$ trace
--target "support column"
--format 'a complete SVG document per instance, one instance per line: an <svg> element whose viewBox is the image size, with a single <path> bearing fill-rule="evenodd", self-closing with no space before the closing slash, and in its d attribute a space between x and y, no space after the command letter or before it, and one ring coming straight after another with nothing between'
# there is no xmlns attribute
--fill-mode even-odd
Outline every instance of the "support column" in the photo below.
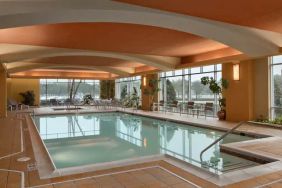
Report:
<svg viewBox="0 0 282 188"><path fill-rule="evenodd" d="M3 69L1 70L0 68L0 118L3 118L7 117L7 75L5 70Z"/></svg>
<svg viewBox="0 0 282 188"><path fill-rule="evenodd" d="M240 64L240 81L233 81L233 63L227 63L223 64L222 71L222 78L229 80L229 87L224 94L226 98L226 113L228 121L245 121L254 119L253 104L253 67L253 63L252 59L247 61L242 61L238 64Z"/></svg>
<svg viewBox="0 0 282 188"><path fill-rule="evenodd" d="M158 101L158 93L156 93L154 97L154 101L151 100L152 96L145 94L144 91L147 90L151 91L152 87L150 84L150 80L158 80L158 74L156 73L152 74L150 74L142 75L141 79L142 79L141 85L142 103L142 110L150 111L152 110L151 107L153 103Z"/></svg>

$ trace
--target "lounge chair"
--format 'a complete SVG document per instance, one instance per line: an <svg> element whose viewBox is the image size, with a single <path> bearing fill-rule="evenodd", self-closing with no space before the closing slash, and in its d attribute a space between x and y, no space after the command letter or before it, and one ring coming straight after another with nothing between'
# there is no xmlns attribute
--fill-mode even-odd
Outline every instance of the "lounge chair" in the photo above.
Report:
<svg viewBox="0 0 282 188"><path fill-rule="evenodd" d="M29 109L29 105L25 105L25 104L18 103L14 100L12 99L8 99L8 107L10 111L17 110L21 110L25 108L25 109Z"/></svg>

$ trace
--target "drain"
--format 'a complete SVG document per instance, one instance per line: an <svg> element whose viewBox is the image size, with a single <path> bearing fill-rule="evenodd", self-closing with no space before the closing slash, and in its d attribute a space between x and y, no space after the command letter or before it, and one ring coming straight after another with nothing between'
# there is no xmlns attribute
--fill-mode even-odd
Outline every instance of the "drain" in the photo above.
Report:
<svg viewBox="0 0 282 188"><path fill-rule="evenodd" d="M36 163L31 163L27 165L27 170L28 172L37 170L37 167Z"/></svg>
<svg viewBox="0 0 282 188"><path fill-rule="evenodd" d="M20 157L22 158L18 158L17 161L20 162L26 162L32 159L29 157Z"/></svg>

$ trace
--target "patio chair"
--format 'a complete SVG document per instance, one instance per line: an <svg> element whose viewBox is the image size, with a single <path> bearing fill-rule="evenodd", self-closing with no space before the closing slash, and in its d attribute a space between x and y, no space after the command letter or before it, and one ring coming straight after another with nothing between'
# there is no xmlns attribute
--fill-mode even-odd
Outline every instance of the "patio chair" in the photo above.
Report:
<svg viewBox="0 0 282 188"><path fill-rule="evenodd" d="M71 101L68 97L66 100L65 98L64 104L67 108L71 106Z"/></svg>
<svg viewBox="0 0 282 188"><path fill-rule="evenodd" d="M112 99L110 103L111 108L117 108L117 104L118 106L117 101L116 99Z"/></svg>
<svg viewBox="0 0 282 188"><path fill-rule="evenodd" d="M97 100L93 100L91 104L91 106L97 109L98 109L98 105L99 105Z"/></svg>
<svg viewBox="0 0 282 188"><path fill-rule="evenodd" d="M159 103L159 108L163 108L161 109L164 110L164 100L160 100ZM159 110L159 109L158 108L158 110Z"/></svg>
<svg viewBox="0 0 282 188"><path fill-rule="evenodd" d="M189 114L189 112L193 112L194 106L195 103L193 101L189 101L187 104L187 114Z"/></svg>
<svg viewBox="0 0 282 188"><path fill-rule="evenodd" d="M173 112L175 111L173 110L178 108L178 101L174 100L176 101L174 101L171 103L166 105L165 108L166 108L165 111Z"/></svg>
<svg viewBox="0 0 282 188"><path fill-rule="evenodd" d="M200 112L204 113L205 119L207 116L208 112L213 112L214 110L214 104L210 102L206 102L206 104L205 104L203 109L201 110L200 110L199 114Z"/></svg>
<svg viewBox="0 0 282 188"><path fill-rule="evenodd" d="M80 106L84 106L87 105L85 102L77 99L74 99L73 102L72 102L75 108L75 109L79 109Z"/></svg>
<svg viewBox="0 0 282 188"><path fill-rule="evenodd" d="M104 109L105 108L105 104L103 100L96 100L96 105L98 109L101 108L99 109Z"/></svg>
<svg viewBox="0 0 282 188"><path fill-rule="evenodd" d="M164 108L164 102L165 101L161 100L158 102L153 102L152 111L156 111L154 110L158 111L161 111L161 108Z"/></svg>
<svg viewBox="0 0 282 188"><path fill-rule="evenodd" d="M50 99L50 105L53 106L58 106L58 104L59 104L57 99Z"/></svg>

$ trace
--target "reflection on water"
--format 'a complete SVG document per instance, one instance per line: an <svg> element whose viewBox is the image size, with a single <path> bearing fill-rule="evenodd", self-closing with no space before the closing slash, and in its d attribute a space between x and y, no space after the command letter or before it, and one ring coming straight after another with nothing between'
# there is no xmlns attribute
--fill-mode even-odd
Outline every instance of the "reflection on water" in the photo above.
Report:
<svg viewBox="0 0 282 188"><path fill-rule="evenodd" d="M77 116L78 115L70 116L66 116L63 115L59 116L42 116L38 118L36 116L35 121L35 122L40 133L41 137L43 140L64 138L77 137L95 135L99 135L100 133L100 125L99 118L90 116L91 115Z"/></svg>
<svg viewBox="0 0 282 188"><path fill-rule="evenodd" d="M96 113L94 114L64 115L40 116L35 117L35 122L42 138L48 149L57 168L105 162L114 161L136 157L160 154L167 154L201 167L199 156L202 150L216 139L220 137L223 133L222 132L190 126L185 126L175 123L121 113ZM204 154L203 159L212 166L211 171L221 171L230 170L245 166L253 165L254 163L237 157L221 153L219 150L219 143ZM252 139L249 137L237 135L228 135L221 143L227 143Z"/></svg>
<svg viewBox="0 0 282 188"><path fill-rule="evenodd" d="M141 120L138 118L132 118L126 117L128 118L122 117L117 117L116 126L116 131L115 129L116 134L116 137L120 138L131 143L140 147L144 146L143 145L143 141L141 133L142 131Z"/></svg>

